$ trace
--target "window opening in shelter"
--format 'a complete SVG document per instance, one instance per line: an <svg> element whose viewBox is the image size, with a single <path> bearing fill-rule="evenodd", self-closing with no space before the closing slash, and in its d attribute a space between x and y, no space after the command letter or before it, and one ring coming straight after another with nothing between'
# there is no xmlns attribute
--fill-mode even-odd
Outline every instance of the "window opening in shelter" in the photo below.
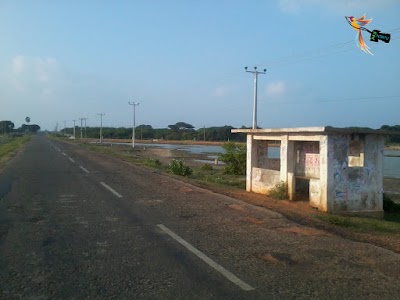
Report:
<svg viewBox="0 0 400 300"><path fill-rule="evenodd" d="M364 137L359 135L354 135L353 133L350 138L348 154L348 166L351 167L364 167Z"/></svg>

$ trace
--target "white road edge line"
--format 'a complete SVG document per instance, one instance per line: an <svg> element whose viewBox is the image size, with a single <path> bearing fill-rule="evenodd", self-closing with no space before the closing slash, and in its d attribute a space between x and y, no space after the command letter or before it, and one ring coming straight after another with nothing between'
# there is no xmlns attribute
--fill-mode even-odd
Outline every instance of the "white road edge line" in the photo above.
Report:
<svg viewBox="0 0 400 300"><path fill-rule="evenodd" d="M75 163L75 161L70 157L67 158L73 163Z"/></svg>
<svg viewBox="0 0 400 300"><path fill-rule="evenodd" d="M104 182L100 182L101 186L102 185L111 192L115 195L120 198L124 197L105 183Z"/></svg>
<svg viewBox="0 0 400 300"><path fill-rule="evenodd" d="M88 174L90 173L87 169L82 166L79 166L82 170Z"/></svg>
<svg viewBox="0 0 400 300"><path fill-rule="evenodd" d="M198 257L206 263L224 276L229 280L238 286L245 291L250 291L256 289L251 286L240 279L232 273L217 263L199 250L183 239L162 224L158 224L157 226L166 233Z"/></svg>

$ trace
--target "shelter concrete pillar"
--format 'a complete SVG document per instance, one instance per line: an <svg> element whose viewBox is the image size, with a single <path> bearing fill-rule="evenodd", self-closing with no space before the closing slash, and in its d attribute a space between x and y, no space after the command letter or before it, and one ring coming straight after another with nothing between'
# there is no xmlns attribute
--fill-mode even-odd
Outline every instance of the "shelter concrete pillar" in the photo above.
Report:
<svg viewBox="0 0 400 300"><path fill-rule="evenodd" d="M257 141L253 139L253 135L249 134L247 136L247 153L246 174L246 191L251 193L252 189L253 166L254 167L255 167L257 163Z"/></svg>

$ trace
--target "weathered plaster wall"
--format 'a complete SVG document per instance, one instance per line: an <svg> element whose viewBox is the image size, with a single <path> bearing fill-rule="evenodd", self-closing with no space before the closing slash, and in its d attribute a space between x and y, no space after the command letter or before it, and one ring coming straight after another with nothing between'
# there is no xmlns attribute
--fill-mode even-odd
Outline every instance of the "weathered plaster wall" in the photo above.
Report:
<svg viewBox="0 0 400 300"><path fill-rule="evenodd" d="M383 150L383 137L378 135L366 135L364 140L363 167L349 167L349 144L352 139L352 135L330 135L328 141L328 186L330 186L328 192L328 210L335 212L341 212L382 211Z"/></svg>
<svg viewBox="0 0 400 300"><path fill-rule="evenodd" d="M280 168L281 160L278 158L272 158L268 156L269 141L265 140L253 140L252 143L253 150L250 156L252 160L252 167L251 172L248 172L251 177L251 191L256 193L267 194L269 189L273 188L276 184L280 182ZM248 164L249 162L249 156L248 158Z"/></svg>
<svg viewBox="0 0 400 300"><path fill-rule="evenodd" d="M318 208L320 208L321 204L321 191L320 180L318 179L310 179L309 186L309 200L310 206Z"/></svg>
<svg viewBox="0 0 400 300"><path fill-rule="evenodd" d="M328 183L329 179L328 168L328 136L324 135L326 136L321 136L320 141L320 168L319 191L319 201L315 200L313 202L317 208L322 211L328 211Z"/></svg>
<svg viewBox="0 0 400 300"><path fill-rule="evenodd" d="M313 142L307 141L303 142L295 142L296 163L295 172L296 176L299 176L309 178L319 178L320 169L320 165L319 142Z"/></svg>
<svg viewBox="0 0 400 300"><path fill-rule="evenodd" d="M256 193L265 194L267 194L269 190L270 189L280 182L280 171L258 168L253 168L252 175L253 173L252 182L252 191Z"/></svg>

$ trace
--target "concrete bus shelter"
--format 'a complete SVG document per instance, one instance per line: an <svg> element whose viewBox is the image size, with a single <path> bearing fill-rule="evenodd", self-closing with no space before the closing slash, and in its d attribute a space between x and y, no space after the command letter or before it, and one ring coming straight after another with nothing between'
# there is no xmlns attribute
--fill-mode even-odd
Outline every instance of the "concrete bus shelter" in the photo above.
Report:
<svg viewBox="0 0 400 300"><path fill-rule="evenodd" d="M380 130L353 128L316 127L308 127L304 128L256 129L233 129L232 133L247 133L247 156L246 191L251 192L266 194L279 183L287 183L289 200L302 200L308 198L310 205L322 211L334 213L367 213L379 215L383 213L383 174L384 136L387 132Z"/></svg>

